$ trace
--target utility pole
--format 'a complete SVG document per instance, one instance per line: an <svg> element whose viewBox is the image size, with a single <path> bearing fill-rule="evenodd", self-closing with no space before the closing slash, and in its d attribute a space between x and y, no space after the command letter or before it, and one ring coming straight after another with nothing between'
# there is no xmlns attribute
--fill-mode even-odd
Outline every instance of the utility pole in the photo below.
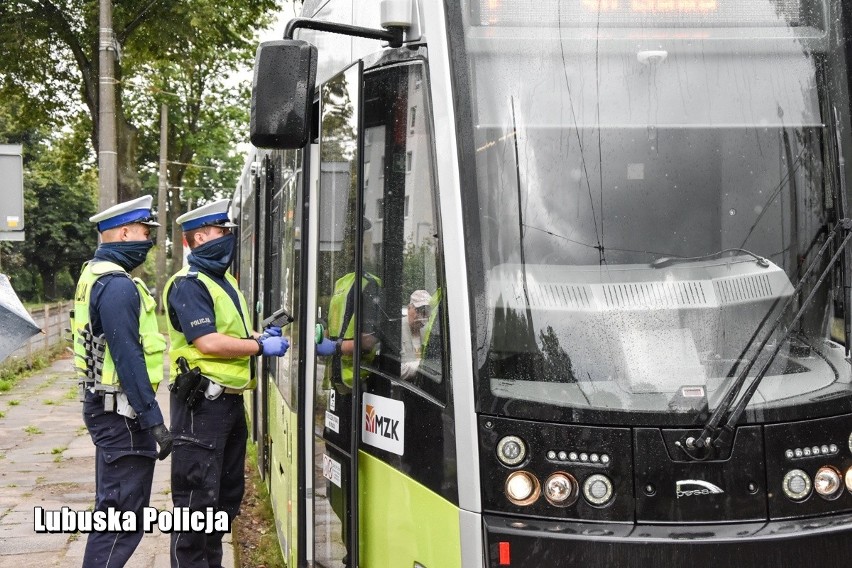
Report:
<svg viewBox="0 0 852 568"><path fill-rule="evenodd" d="M156 277L157 299L160 314L165 312L162 303L162 294L166 280L166 246L167 224L166 206L168 186L167 161L168 105L162 102L161 109L159 181L157 206L159 226L157 230L157 256L156 261L157 273Z"/></svg>
<svg viewBox="0 0 852 568"><path fill-rule="evenodd" d="M99 79L98 102L98 138L99 144L98 155L99 177L99 210L103 210L117 203L117 144L115 98L115 76L114 72L115 54L114 36L112 25L112 0L100 0L99 7Z"/></svg>

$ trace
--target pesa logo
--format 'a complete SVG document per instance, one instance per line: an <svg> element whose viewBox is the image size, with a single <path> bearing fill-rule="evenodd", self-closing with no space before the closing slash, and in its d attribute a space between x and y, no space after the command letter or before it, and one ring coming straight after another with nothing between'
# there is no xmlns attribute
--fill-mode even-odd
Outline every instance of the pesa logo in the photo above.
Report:
<svg viewBox="0 0 852 568"><path fill-rule="evenodd" d="M711 483L701 480L681 480L676 482L676 498L703 495L720 494L725 492L721 488ZM687 489L687 487L695 487L692 489Z"/></svg>

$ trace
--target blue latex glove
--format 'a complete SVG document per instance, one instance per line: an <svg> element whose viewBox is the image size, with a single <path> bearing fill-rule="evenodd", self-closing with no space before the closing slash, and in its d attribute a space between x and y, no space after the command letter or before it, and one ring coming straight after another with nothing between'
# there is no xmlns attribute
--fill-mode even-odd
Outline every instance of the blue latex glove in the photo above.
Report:
<svg viewBox="0 0 852 568"><path fill-rule="evenodd" d="M283 337L262 337L261 335L260 341L263 347L262 355L267 356L284 356L289 348L289 341Z"/></svg>
<svg viewBox="0 0 852 568"><path fill-rule="evenodd" d="M265 339L269 337L279 337L282 335L282 331L281 327L275 326L268 326L263 332L260 337L261 339Z"/></svg>
<svg viewBox="0 0 852 568"><path fill-rule="evenodd" d="M326 337L321 342L316 345L316 354L322 356L329 356L335 354L336 346L336 342Z"/></svg>

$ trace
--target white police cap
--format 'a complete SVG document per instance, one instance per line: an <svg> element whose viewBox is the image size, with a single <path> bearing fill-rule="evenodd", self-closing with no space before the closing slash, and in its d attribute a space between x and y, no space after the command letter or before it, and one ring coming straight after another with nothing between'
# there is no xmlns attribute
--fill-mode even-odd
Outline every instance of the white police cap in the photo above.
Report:
<svg viewBox="0 0 852 568"><path fill-rule="evenodd" d="M159 226L152 214L151 209L153 200L152 196L147 195L142 197L115 205L89 218L89 221L97 223L97 228L99 232L133 223L140 223L148 226L157 227Z"/></svg>
<svg viewBox="0 0 852 568"><path fill-rule="evenodd" d="M226 199L222 199L202 206L192 210L184 214L177 218L176 223L180 224L184 232L206 226L217 226L225 228L233 228L238 226L231 222L228 215L230 200Z"/></svg>

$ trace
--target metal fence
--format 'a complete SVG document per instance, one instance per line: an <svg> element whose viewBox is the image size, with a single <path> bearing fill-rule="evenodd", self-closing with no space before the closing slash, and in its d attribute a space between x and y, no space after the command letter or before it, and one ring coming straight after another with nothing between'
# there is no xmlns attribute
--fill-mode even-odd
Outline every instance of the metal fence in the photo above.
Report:
<svg viewBox="0 0 852 568"><path fill-rule="evenodd" d="M73 306L73 300L62 303L48 304L38 308L28 310L32 318L43 332L29 339L26 344L11 354L8 360L23 359L31 360L34 355L40 351L52 348L65 342L68 337L67 330L70 326L69 314Z"/></svg>

